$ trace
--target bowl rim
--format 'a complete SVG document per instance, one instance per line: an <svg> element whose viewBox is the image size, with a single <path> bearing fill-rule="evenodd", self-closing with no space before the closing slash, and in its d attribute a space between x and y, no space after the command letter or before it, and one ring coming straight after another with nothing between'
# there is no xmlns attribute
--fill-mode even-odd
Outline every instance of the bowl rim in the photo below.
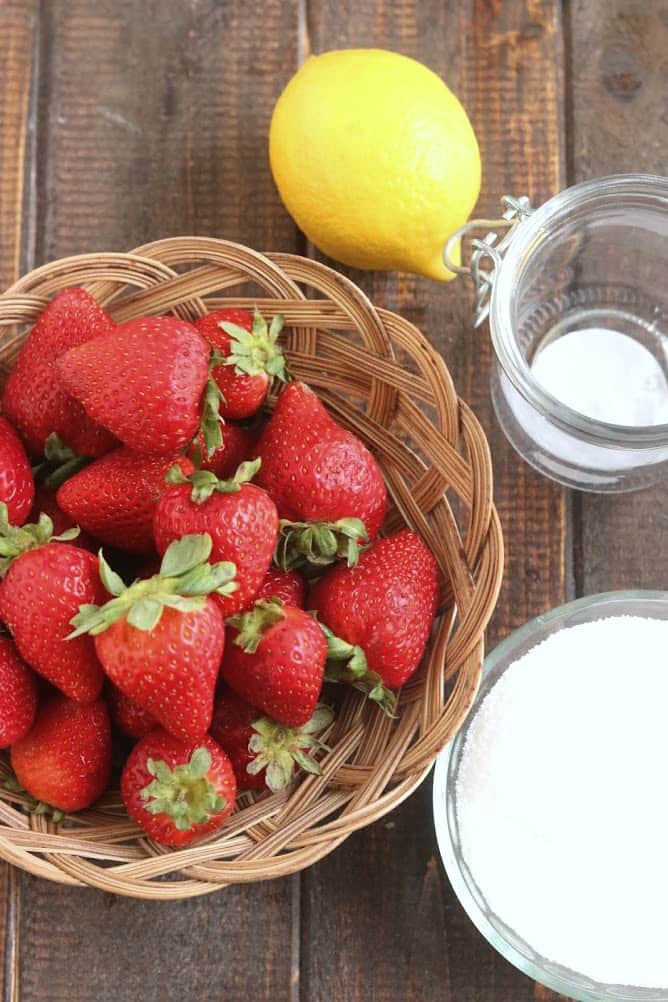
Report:
<svg viewBox="0 0 668 1002"><path fill-rule="evenodd" d="M602 613L621 603L636 602L668 608L668 590L649 590L635 589L602 592L572 600L534 617L512 632L488 653L483 664L481 683L466 720L453 739L437 757L434 769L432 805L436 839L441 860L452 889L467 915L484 939L506 960L523 973L552 990L581 1002L601 1002L601 991L609 987L601 982L598 990L589 991L545 969L518 951L492 924L479 906L461 869L457 856L448 819L448 785L453 757L460 749L481 704L495 682L488 686L486 682L502 662L515 660L512 656L538 629L570 619L573 615L592 609L600 609ZM612 989L625 988L636 993L607 996L623 1002L665 1002L668 998L668 989L610 985ZM595 982L583 973L582 978Z"/></svg>

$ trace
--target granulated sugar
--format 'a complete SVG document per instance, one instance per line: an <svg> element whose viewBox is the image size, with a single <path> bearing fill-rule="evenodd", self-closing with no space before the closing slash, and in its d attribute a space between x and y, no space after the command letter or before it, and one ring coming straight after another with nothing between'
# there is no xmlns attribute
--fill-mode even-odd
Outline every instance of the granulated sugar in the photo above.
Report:
<svg viewBox="0 0 668 1002"><path fill-rule="evenodd" d="M456 789L457 817L463 856L490 909L542 956L603 983L668 988L667 911L668 895L668 621L635 617L613 617L564 629L554 634L508 668L485 698L470 725L459 768Z"/></svg>
<svg viewBox="0 0 668 1002"><path fill-rule="evenodd" d="M665 369L651 351L629 336L612 330L594 328L571 332L548 344L537 354L532 364L533 375L551 394L572 409L597 420L628 426L648 426L668 423L668 382ZM668 360L668 343L657 351Z"/></svg>

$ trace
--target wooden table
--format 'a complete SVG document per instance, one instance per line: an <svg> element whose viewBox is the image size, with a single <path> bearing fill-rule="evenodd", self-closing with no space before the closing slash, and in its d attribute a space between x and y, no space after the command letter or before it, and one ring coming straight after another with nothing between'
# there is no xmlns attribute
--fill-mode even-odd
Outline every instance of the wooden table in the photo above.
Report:
<svg viewBox="0 0 668 1002"><path fill-rule="evenodd" d="M0 0L0 286L48 259L91 250L122 250L171 233L222 236L264 249L310 252L278 200L268 169L266 135L272 106L282 87L307 54L337 47L381 46L418 57L444 77L471 115L482 148L484 182L479 211L494 212L503 193L530 194L535 204L576 180L621 171L665 172L668 143L668 4L659 0L329 0L46 0ZM0 866L0 940L4 940L4 995L5 1002L176 1002L202 1000L294 1002L519 1002L557 998L500 959L472 927L454 897L436 855L428 782L418 792L390 817L352 837L334 854L304 874L266 885L227 889L211 897L179 903L147 903L49 884ZM495 460L496 496L507 543L506 579L489 639L492 644L526 619L573 596L622 587L667 587L668 514L665 489L610 498L570 493L534 474L507 445L492 416L488 387L491 350L487 334L470 328L470 290L461 282L446 286L409 276L354 273L353 277L382 305L401 311L422 328L442 352L460 390L486 426Z"/></svg>

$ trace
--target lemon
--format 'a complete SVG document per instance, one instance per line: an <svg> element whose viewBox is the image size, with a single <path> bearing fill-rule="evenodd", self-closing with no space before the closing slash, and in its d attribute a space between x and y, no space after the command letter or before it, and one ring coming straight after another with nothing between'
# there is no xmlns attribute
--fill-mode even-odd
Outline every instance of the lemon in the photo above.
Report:
<svg viewBox="0 0 668 1002"><path fill-rule="evenodd" d="M443 265L442 252L447 239L467 220L480 192L480 156L474 131L459 101L438 76L421 63L397 53L375 49L333 51L309 58L287 85L276 104L271 122L269 144L271 167L278 190L289 212L310 240L328 256L356 268L409 271L444 280L454 277Z"/></svg>

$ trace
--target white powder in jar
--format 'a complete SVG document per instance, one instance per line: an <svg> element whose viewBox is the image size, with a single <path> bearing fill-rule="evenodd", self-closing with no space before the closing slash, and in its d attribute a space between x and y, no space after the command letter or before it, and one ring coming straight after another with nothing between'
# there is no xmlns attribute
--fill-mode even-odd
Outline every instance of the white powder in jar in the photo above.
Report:
<svg viewBox="0 0 668 1002"><path fill-rule="evenodd" d="M668 342L659 349L664 359L663 367L648 348L625 334L600 327L571 332L548 344L538 352L532 363L532 374L552 395L572 409L590 418L623 426L652 426L668 423L668 381L665 370L668 365Z"/></svg>
<svg viewBox="0 0 668 1002"><path fill-rule="evenodd" d="M457 821L463 857L490 909L540 955L602 983L657 988L668 987L667 907L668 885L668 621L618 615L558 631L507 668L481 704L469 726L456 780Z"/></svg>

